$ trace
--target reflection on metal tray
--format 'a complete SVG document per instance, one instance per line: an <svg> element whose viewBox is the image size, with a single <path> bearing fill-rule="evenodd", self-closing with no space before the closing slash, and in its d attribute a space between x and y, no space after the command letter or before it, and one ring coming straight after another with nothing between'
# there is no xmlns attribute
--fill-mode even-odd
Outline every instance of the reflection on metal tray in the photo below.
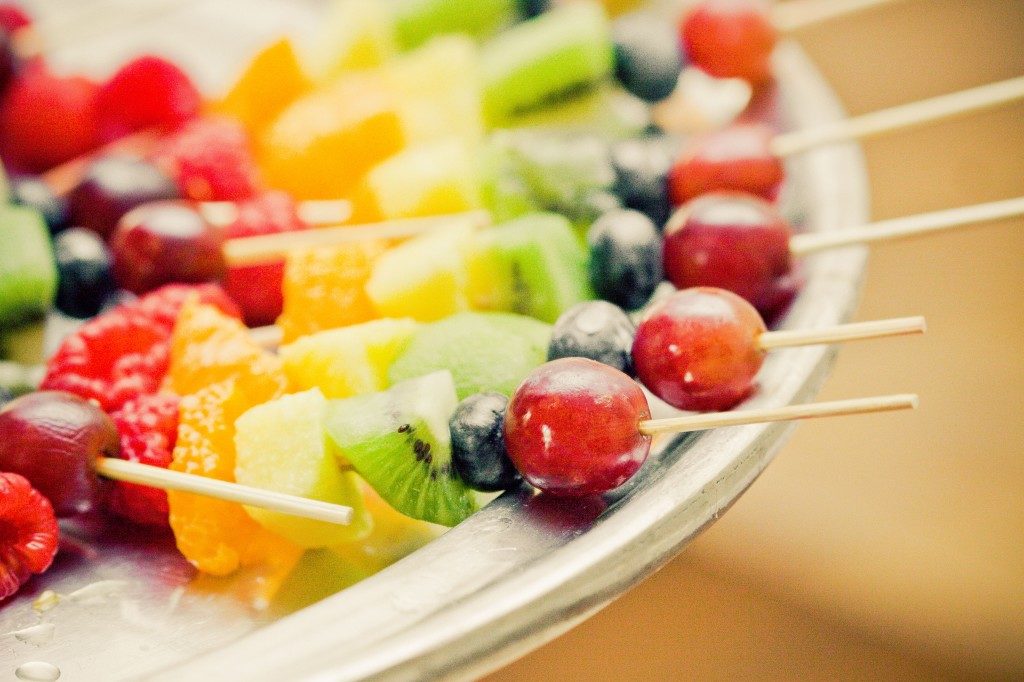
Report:
<svg viewBox="0 0 1024 682"><path fill-rule="evenodd" d="M766 466L791 427L775 424L726 429L660 444L648 465L626 488L600 501L560 502L519 493L502 496L466 522L382 572L342 592L311 602L344 586L348 577L332 573L329 561L315 556L287 590L293 598L257 614L236 597L248 589L243 575L227 589L215 582L192 582L193 572L174 550L170 538L151 539L112 524L74 528L54 568L0 610L0 668L12 672L26 661L45 661L60 667L65 680L248 680L458 677L480 674L547 641L599 609L676 554L700 530L720 515ZM106 0L68 4L66 0L37 1L58 64L100 73L130 54L150 49L177 58L208 87L218 87L260 42L284 30L300 34L314 26L319 3L278 0L189 2ZM865 174L857 147L847 145L814 151L792 162L791 169L806 229L840 228L866 218ZM805 263L807 285L782 326L828 325L845 319L854 305L865 260L864 249L854 248L816 256ZM780 405L812 398L828 372L833 355L829 349L811 347L773 352L761 373L761 390L750 405ZM797 129L837 118L843 113L821 77L794 46L781 47L776 60L789 120ZM46 590L73 596L56 604L39 596Z"/></svg>

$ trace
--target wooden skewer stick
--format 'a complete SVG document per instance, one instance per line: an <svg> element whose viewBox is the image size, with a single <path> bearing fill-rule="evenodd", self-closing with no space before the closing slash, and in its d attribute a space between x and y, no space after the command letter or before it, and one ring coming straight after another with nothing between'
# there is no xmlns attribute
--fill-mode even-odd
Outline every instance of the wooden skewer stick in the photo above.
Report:
<svg viewBox="0 0 1024 682"><path fill-rule="evenodd" d="M238 266L280 261L289 251L300 248L312 248L366 240L410 237L445 226L466 223L476 227L483 227L490 224L491 217L488 211L477 210L456 214L388 221L374 224L330 227L303 231L233 239L224 243L224 255L229 266Z"/></svg>
<svg viewBox="0 0 1024 682"><path fill-rule="evenodd" d="M853 341L884 338L903 335L920 334L926 332L926 323L923 316L909 317L847 324L817 329L788 330L766 332L760 335L758 342L760 348L765 351L778 348L839 343Z"/></svg>
<svg viewBox="0 0 1024 682"><path fill-rule="evenodd" d="M351 523L354 510L350 507L285 494L158 467L114 458L100 457L95 464L96 472L107 478L167 490L182 491L279 512L290 515L343 525Z"/></svg>
<svg viewBox="0 0 1024 682"><path fill-rule="evenodd" d="M1024 215L1024 196L1010 199L939 211L877 222L859 227L839 230L795 235L790 240L790 251L793 255L800 256L828 249L887 240L894 240L922 236L935 232L976 225L1012 217Z"/></svg>
<svg viewBox="0 0 1024 682"><path fill-rule="evenodd" d="M798 153L826 144L865 138L891 131L994 107L1024 98L1024 76L879 111L805 130L780 134L772 139L772 152L778 156L783 157Z"/></svg>
<svg viewBox="0 0 1024 682"><path fill-rule="evenodd" d="M910 394L895 395L797 405L775 408L746 410L643 421L639 426L640 432L649 436L707 430L723 427L834 416L852 415L909 409L917 409L919 400L917 395Z"/></svg>
<svg viewBox="0 0 1024 682"><path fill-rule="evenodd" d="M345 200L308 200L298 203L297 208L298 216L303 223L312 226L337 225L346 221L352 216L352 206L350 202ZM223 227L232 223L238 218L238 208L235 202L224 201L200 202L197 206L205 219L215 226Z"/></svg>
<svg viewBox="0 0 1024 682"><path fill-rule="evenodd" d="M776 4L771 9L772 22L780 32L790 32L814 24L852 14L901 0L791 0L782 4Z"/></svg>

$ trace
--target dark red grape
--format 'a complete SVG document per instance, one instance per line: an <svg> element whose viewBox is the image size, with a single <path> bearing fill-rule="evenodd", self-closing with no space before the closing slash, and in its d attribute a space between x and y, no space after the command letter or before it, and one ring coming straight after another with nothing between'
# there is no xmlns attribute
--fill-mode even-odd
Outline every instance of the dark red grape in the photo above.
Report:
<svg viewBox="0 0 1024 682"><path fill-rule="evenodd" d="M120 219L133 208L150 202L181 198L175 181L154 165L141 159L124 156L106 156L95 160L90 164L79 182L68 195L70 218L73 224L91 229L105 237L114 231Z"/></svg>
<svg viewBox="0 0 1024 682"><path fill-rule="evenodd" d="M664 270L667 279L680 289L702 286L711 286L728 290L747 300L764 314L777 311L792 295L792 262L789 243L793 232L788 224L771 204L758 198L738 193L717 193L698 198L677 212L666 231L664 250ZM780 289L789 291L785 301L780 300Z"/></svg>
<svg viewBox="0 0 1024 682"><path fill-rule="evenodd" d="M732 190L745 192L774 202L785 176L783 163L771 150L772 131L765 126L754 124L740 124L694 139L669 172L669 191L672 203L677 206L704 194L719 191Z"/></svg>
<svg viewBox="0 0 1024 682"><path fill-rule="evenodd" d="M530 374L518 388L509 405L505 421L505 436L508 453L516 467L533 486L552 495L576 497L602 493L618 487L638 470L649 454L651 439L638 431L639 422L651 418L647 400L638 384L628 376L604 364L581 358L565 358L546 363Z"/></svg>
<svg viewBox="0 0 1024 682"><path fill-rule="evenodd" d="M98 509L102 505L106 486L93 470L96 457L118 457L119 435L111 419L98 406L68 393L53 391L42 391L23 396L6 404L0 412L0 471L15 473L23 476L50 501L59 517L85 513Z"/></svg>
<svg viewBox="0 0 1024 682"><path fill-rule="evenodd" d="M656 395L677 408L695 411L720 411L730 409L750 394L753 388L753 379L763 363L764 353L758 345L759 336L767 330L756 310L741 298L721 289L696 288L677 292L655 306L638 326L633 348L633 363L639 379Z"/></svg>
<svg viewBox="0 0 1024 682"><path fill-rule="evenodd" d="M222 280L227 268L223 254L223 234L210 224L196 208L183 202L166 201L142 205L123 217L111 241L114 263L114 277L121 287L138 294L144 293L167 283L200 283Z"/></svg>

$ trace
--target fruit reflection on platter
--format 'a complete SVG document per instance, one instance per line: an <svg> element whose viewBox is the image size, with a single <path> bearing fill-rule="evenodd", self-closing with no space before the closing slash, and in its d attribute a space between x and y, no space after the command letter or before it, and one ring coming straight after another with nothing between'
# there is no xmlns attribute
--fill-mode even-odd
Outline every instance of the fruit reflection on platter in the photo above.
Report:
<svg viewBox="0 0 1024 682"><path fill-rule="evenodd" d="M703 413L732 410L753 394L766 352L776 348L877 338L924 331L919 318L783 331L770 331L799 293L803 277L793 257L877 239L911 236L1024 212L1018 199L819 236L797 234L776 201L787 180L781 158L820 145L883 132L1024 97L1020 79L847 122L843 128L789 134L750 119L685 140L653 127L650 104L682 96L684 68L747 81L759 92L772 89L770 59L778 29L756 3L703 2L674 22L644 10L610 18L603 4L586 0L556 4L473 0L382 3L338 0L308 50L280 38L258 52L223 96L205 98L185 71L161 56L143 55L124 64L103 82L53 73L26 17L4 18L0 150L10 177L0 228L9 248L0 257L0 348L14 356L44 315L83 320L48 356L39 382L19 377L0 390L15 389L0 413L0 526L0 601L47 567L58 549L58 518L103 513L174 537L178 550L203 574L220 577L251 569L263 579L265 604L308 548L331 548L345 556L433 524L452 527L474 514L488 494L530 485L550 496L598 495L621 486L642 467L656 434L744 423L744 409L732 420L651 420L652 402ZM911 396L746 413L750 422L908 408ZM233 485L316 501L346 513L335 519L229 495ZM161 470L223 482L204 489L176 487Z"/></svg>

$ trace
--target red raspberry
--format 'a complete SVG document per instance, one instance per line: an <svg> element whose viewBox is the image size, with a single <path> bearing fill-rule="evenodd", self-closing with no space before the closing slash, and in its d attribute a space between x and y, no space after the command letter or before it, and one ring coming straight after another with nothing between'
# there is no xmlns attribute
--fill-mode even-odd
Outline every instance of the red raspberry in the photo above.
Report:
<svg viewBox="0 0 1024 682"><path fill-rule="evenodd" d="M29 481L19 474L0 474L0 602L12 595L34 574L40 574L48 569L58 549L59 539L59 529L56 517L49 501L30 485Z"/></svg>
<svg viewBox="0 0 1024 682"><path fill-rule="evenodd" d="M176 65L165 59L146 54L123 65L100 90L97 99L100 136L105 143L152 126L176 126L198 115L201 105L201 95L189 77Z"/></svg>
<svg viewBox="0 0 1024 682"><path fill-rule="evenodd" d="M257 167L245 129L233 120L220 118L208 118L192 121L162 141L153 154L154 162L175 179L183 196L196 201L238 201L253 197L258 192L259 182Z"/></svg>
<svg viewBox="0 0 1024 682"><path fill-rule="evenodd" d="M96 101L98 86L90 80L80 77L59 77L52 74L43 63L31 63L11 84L0 102L0 149L6 162L18 170L33 173L39 173L86 153L97 145Z"/></svg>
<svg viewBox="0 0 1024 682"><path fill-rule="evenodd" d="M33 25L32 19L22 7L15 3L0 3L0 29L9 33L13 33L18 30Z"/></svg>
<svg viewBox="0 0 1024 682"><path fill-rule="evenodd" d="M120 455L122 459L166 468L170 465L177 436L179 397L163 393L141 397L127 403L112 416L120 436ZM110 496L109 504L112 511L138 524L164 527L168 526L168 504L166 492L156 488L121 482L116 482Z"/></svg>
<svg viewBox="0 0 1024 682"><path fill-rule="evenodd" d="M45 390L63 390L96 402L106 411L113 412L137 397L157 392L167 370L170 340L175 320L181 307L190 295L196 295L201 302L217 306L226 313L238 315L237 308L217 285L169 285L156 290L134 302L120 306L89 321L66 339L47 364L47 372L40 386Z"/></svg>
<svg viewBox="0 0 1024 682"><path fill-rule="evenodd" d="M251 326L272 324L283 310L283 288L284 262L230 268L224 286L228 294L241 308L245 322ZM280 191L269 191L251 200L237 203L237 215L234 222L225 227L225 235L229 238L246 237L303 230L309 228L299 217L296 204L288 194Z"/></svg>

